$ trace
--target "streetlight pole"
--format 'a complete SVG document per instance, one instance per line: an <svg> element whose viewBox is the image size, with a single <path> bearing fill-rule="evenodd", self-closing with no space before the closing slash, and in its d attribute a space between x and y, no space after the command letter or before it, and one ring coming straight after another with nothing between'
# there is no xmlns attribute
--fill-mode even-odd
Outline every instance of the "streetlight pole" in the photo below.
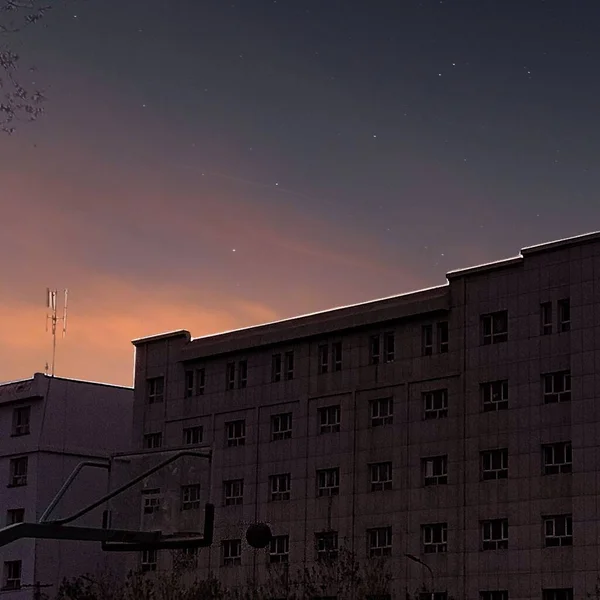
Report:
<svg viewBox="0 0 600 600"><path fill-rule="evenodd" d="M417 557L411 554L406 553L405 557L419 564L428 570L431 580L431 600L433 600L434 590L434 575L432 570L430 566Z"/></svg>

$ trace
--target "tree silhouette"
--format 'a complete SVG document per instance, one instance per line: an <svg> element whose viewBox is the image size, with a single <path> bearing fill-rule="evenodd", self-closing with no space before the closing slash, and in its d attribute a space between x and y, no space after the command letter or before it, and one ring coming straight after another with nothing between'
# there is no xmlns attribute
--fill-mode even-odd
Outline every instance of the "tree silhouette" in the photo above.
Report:
<svg viewBox="0 0 600 600"><path fill-rule="evenodd" d="M31 79L31 73L35 70L29 66L26 76L21 67L20 56L15 48L16 38L24 29L39 22L60 0L0 0L0 131L7 133L13 133L17 122L33 121L43 112L44 94Z"/></svg>

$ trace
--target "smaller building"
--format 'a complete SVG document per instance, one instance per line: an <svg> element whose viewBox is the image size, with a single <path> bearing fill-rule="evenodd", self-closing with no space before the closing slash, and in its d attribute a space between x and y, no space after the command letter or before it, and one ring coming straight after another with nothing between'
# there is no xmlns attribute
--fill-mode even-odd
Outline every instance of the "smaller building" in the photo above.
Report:
<svg viewBox="0 0 600 600"><path fill-rule="evenodd" d="M24 521L35 522L39 519L74 468L82 461L105 461L114 453L128 449L131 437L133 392L131 388L36 374L30 379L0 384L0 525L4 526ZM49 596L54 595L63 578L75 576L110 566L106 561L115 558L103 553L99 543L89 542L23 539L1 548L2 567L0 588L2 600L23 600L35 597L35 583L39 582ZM106 493L108 484L108 470L89 468L82 471L52 514L52 518L66 517ZM85 516L73 524L99 527L101 523L101 509Z"/></svg>

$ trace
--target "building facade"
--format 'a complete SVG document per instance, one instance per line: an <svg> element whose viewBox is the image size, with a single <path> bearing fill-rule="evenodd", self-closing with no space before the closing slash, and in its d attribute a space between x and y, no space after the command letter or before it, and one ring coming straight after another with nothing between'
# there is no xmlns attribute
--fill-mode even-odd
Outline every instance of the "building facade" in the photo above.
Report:
<svg viewBox="0 0 600 600"><path fill-rule="evenodd" d="M133 390L128 388L47 376L37 373L30 379L0 384L0 474L1 478L0 515L2 526L23 522L37 522L73 470L83 460L106 462L110 454L130 448ZM37 581L42 586L39 590L52 598L64 577L73 577L105 567L108 557L102 551L99 543L87 542L22 539L0 548L3 571L0 598L10 600L35 599ZM53 519L68 516L106 493L108 483L107 470L84 469L51 515ZM101 527L102 522L101 510L83 517L73 524Z"/></svg>
<svg viewBox="0 0 600 600"><path fill-rule="evenodd" d="M600 233L524 248L516 258L449 273L445 286L198 339L184 330L135 341L134 444L150 454L182 447L211 447L213 464L192 462L149 479L131 500L129 518L161 520L173 529L188 530L202 520L202 503L209 498L217 505L215 543L198 554L199 567L231 582L267 573L274 564L309 565L333 553L344 543L362 560L386 556L393 578L386 593L396 599L424 588L436 598L571 600L596 596L600 563L598 518L600 439L600 283ZM244 530L252 522L268 522L275 537L264 552L247 547ZM172 555L150 552L136 558L146 570L170 568Z"/></svg>

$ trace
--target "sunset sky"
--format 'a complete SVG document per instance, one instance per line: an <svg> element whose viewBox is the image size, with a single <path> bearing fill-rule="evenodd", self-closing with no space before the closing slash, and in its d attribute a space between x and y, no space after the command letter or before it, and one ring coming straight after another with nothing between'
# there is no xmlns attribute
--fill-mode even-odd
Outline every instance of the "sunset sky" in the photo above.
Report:
<svg viewBox="0 0 600 600"><path fill-rule="evenodd" d="M399 0L73 0L54 9L44 21L8 41L19 49L24 67L35 65L34 78L47 89L46 115L35 123L20 125L13 136L0 135L0 274L0 381L28 377L51 360L51 337L45 330L45 287L70 288L69 332L58 344L57 375L131 385L134 338L183 327L197 336L445 283L446 271L515 255L521 247L600 228L600 119L599 115L600 3L596 0Z"/></svg>

